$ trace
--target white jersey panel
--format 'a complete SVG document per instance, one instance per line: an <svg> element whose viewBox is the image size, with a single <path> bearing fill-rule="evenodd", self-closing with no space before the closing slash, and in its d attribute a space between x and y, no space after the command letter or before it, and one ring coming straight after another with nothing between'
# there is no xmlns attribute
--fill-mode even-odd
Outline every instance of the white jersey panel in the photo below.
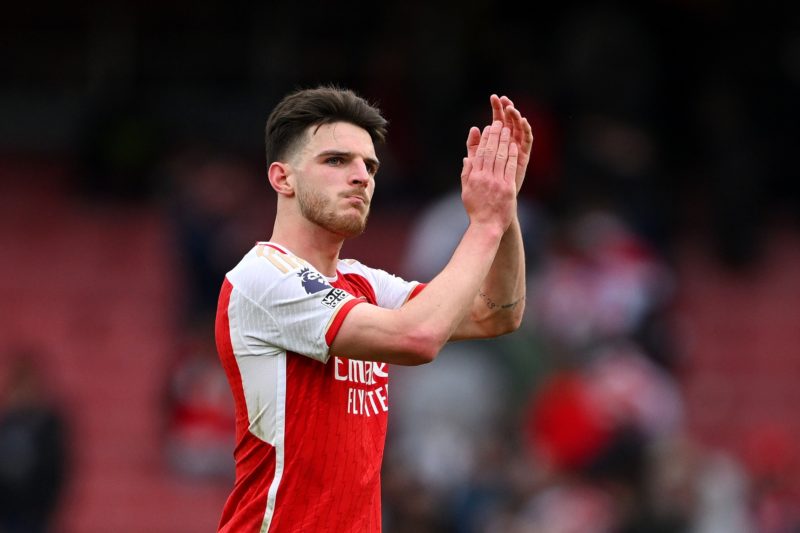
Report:
<svg viewBox="0 0 800 533"><path fill-rule="evenodd" d="M338 311L354 297L342 290L331 287L323 276L312 267L299 258L285 253L269 245L259 244L245 256L242 260L227 276L233 287L231 298L235 298L237 307L239 334L248 354L257 355L276 355L283 351L291 351L326 363L329 356L329 347L326 341L326 334Z"/></svg>
<svg viewBox="0 0 800 533"><path fill-rule="evenodd" d="M277 394L279 380L285 379L286 352L276 348L270 357L263 357L267 352L253 353L249 348L246 340L241 334L241 330L251 330L254 326L247 321L257 320L260 314L252 312L252 304L239 293L232 291L228 308L229 326L232 347L236 358L248 411L249 430L258 438L274 446L277 442L279 426L276 422L280 415L277 408L281 400Z"/></svg>

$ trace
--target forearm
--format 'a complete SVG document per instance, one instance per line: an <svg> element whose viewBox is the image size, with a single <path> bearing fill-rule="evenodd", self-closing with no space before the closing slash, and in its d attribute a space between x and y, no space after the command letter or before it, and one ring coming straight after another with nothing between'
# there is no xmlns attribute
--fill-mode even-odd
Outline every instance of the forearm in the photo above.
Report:
<svg viewBox="0 0 800 533"><path fill-rule="evenodd" d="M423 315L427 314L428 320L436 320L447 324L447 336L445 340L450 338L458 326L471 311L474 305L475 296L486 282L497 260L497 255L502 247L508 231L498 238L475 230L470 227L465 234L464 238L445 269L427 285L424 291L407 305L424 302L425 308L419 310ZM421 295L426 297L423 301Z"/></svg>
<svg viewBox="0 0 800 533"><path fill-rule="evenodd" d="M503 236L503 229L470 224L446 267L430 282L420 294L399 309L391 310L362 305L358 305L352 309L331 347L332 353L359 359L377 359L400 364L417 364L431 361L441 348L451 337L472 307L475 296L488 273Z"/></svg>
<svg viewBox="0 0 800 533"><path fill-rule="evenodd" d="M489 274L502 242L507 251L502 254L501 262L515 264L514 270L525 270L516 261L522 248L519 226L516 220L516 193L515 172L517 168L518 146L510 140L510 131L498 120L484 130L476 155L465 158L461 175L462 201L470 219L470 224L447 266L426 287L422 292L398 310L387 310L371 305L357 305L349 311L330 347L331 353L359 359L375 359L392 363L419 364L433 360L445 342L451 339L464 318L474 307L474 302ZM491 280L503 277L502 267L496 266L500 271L492 275Z"/></svg>
<svg viewBox="0 0 800 533"><path fill-rule="evenodd" d="M524 250L520 225L516 216L502 238L495 258L473 301L470 311L459 325L450 340L492 337L513 331L519 327L524 312L526 288L526 274Z"/></svg>

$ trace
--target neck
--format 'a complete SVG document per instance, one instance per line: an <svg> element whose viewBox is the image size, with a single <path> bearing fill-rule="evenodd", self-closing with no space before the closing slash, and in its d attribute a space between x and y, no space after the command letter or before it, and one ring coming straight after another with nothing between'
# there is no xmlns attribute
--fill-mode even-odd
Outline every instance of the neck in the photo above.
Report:
<svg viewBox="0 0 800 533"><path fill-rule="evenodd" d="M335 276L340 251L344 238L308 221L304 218L287 223L279 216L276 220L270 241L284 246L309 263L322 274L329 277Z"/></svg>

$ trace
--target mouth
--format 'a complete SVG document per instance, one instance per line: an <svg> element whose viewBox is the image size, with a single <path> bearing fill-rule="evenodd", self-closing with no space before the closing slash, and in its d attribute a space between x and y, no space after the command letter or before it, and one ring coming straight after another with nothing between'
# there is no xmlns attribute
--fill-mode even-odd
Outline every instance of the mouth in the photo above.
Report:
<svg viewBox="0 0 800 533"><path fill-rule="evenodd" d="M370 203L365 196L358 194L348 194L344 196L346 200L350 201L352 203L366 206Z"/></svg>

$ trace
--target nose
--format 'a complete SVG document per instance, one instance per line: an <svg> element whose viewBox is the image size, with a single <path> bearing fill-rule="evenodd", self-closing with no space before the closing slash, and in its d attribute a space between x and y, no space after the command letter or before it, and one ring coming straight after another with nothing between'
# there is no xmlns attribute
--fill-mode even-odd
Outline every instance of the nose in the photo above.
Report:
<svg viewBox="0 0 800 533"><path fill-rule="evenodd" d="M371 176L367 170L366 164L362 161L357 161L353 166L352 172L350 174L348 183L353 186L359 186L366 187L368 184Z"/></svg>

